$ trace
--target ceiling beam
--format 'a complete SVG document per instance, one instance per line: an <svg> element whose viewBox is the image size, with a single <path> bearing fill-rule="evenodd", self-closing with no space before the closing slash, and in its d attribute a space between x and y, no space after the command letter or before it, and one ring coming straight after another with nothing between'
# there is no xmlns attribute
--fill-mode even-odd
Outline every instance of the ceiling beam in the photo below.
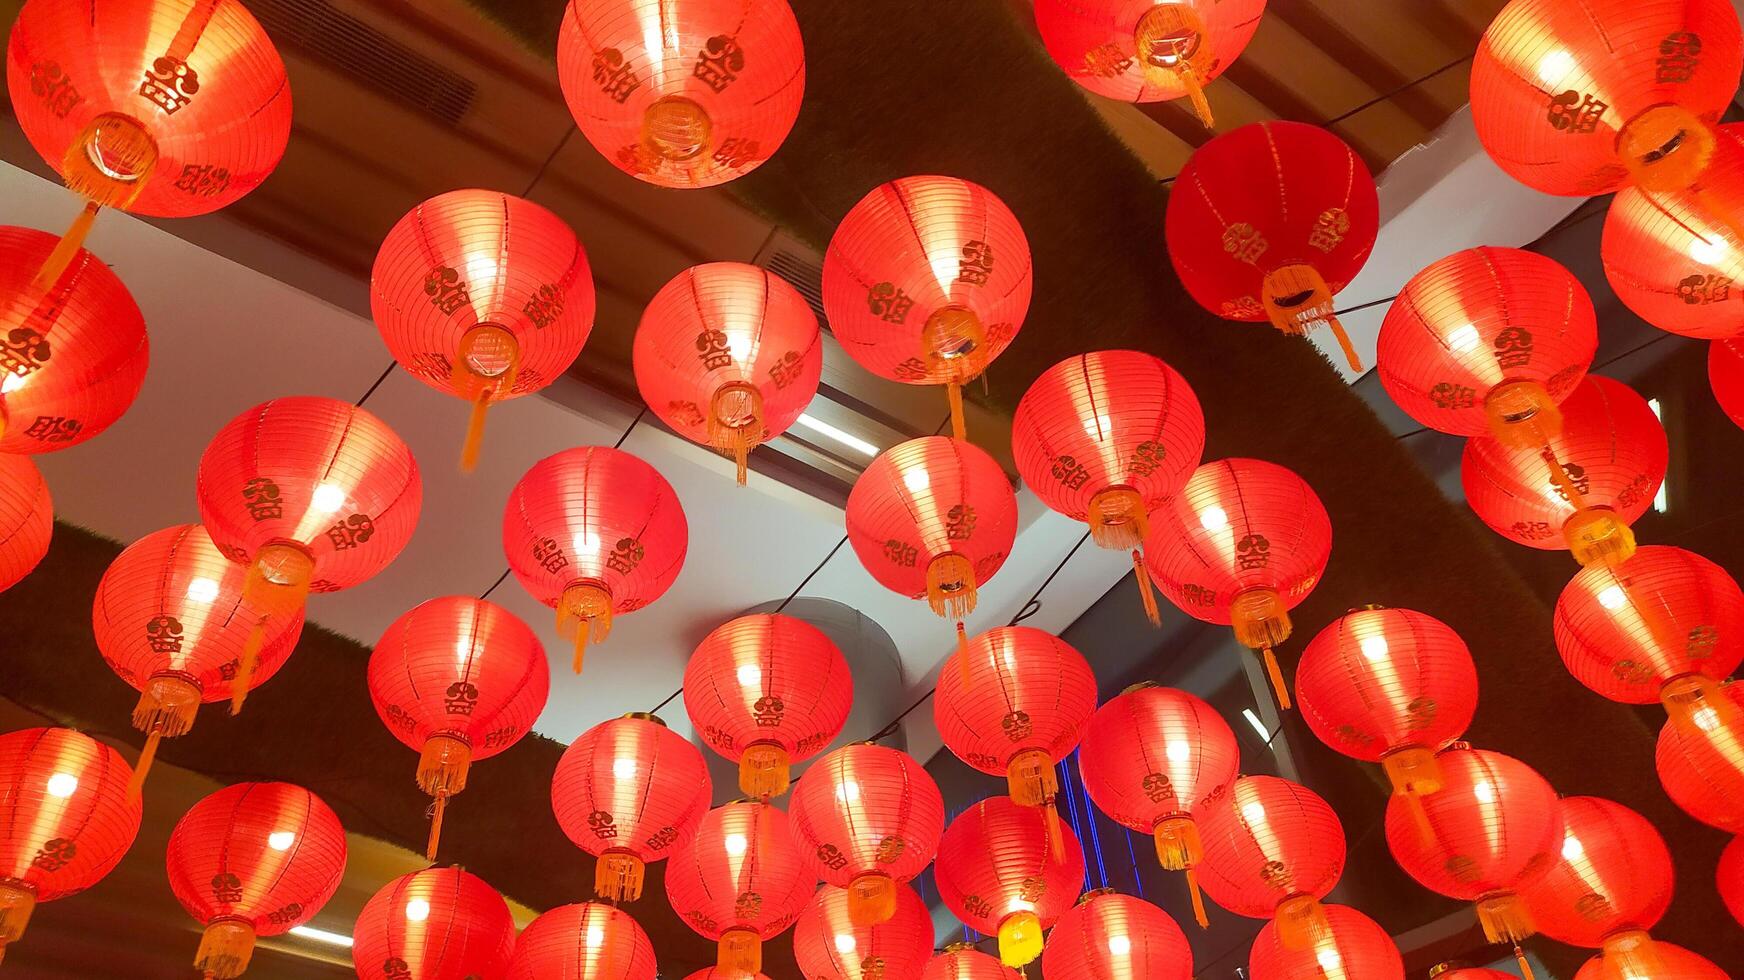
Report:
<svg viewBox="0 0 1744 980"><path fill-rule="evenodd" d="M1236 60L1226 70L1223 77L1249 94L1266 109L1280 119L1319 125L1327 125L1322 120L1322 114L1299 95L1294 88L1282 82L1250 60ZM1340 134L1358 154L1373 173L1379 173L1390 161L1381 152L1348 134Z"/></svg>
<svg viewBox="0 0 1744 980"><path fill-rule="evenodd" d="M1413 80L1371 49L1337 22L1306 0L1277 0L1269 8L1280 20L1368 85L1377 94L1396 93L1389 99L1426 130L1432 130L1444 121L1451 108L1442 106L1428 91L1413 85Z"/></svg>

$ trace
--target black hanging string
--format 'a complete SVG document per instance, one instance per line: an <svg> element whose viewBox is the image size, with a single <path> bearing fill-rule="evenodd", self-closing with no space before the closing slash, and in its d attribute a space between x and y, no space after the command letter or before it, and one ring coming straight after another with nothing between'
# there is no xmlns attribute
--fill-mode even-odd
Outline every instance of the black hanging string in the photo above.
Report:
<svg viewBox="0 0 1744 980"><path fill-rule="evenodd" d="M1040 596L1090 536L1091 532L1087 529L1078 541L1040 585L1030 598L1007 625L1014 626L1038 613L1042 607Z"/></svg>
<svg viewBox="0 0 1744 980"><path fill-rule="evenodd" d="M397 362L391 360L382 372L361 397L353 404L357 407L362 407L366 401L370 398L392 373L397 365Z"/></svg>
<svg viewBox="0 0 1744 980"><path fill-rule="evenodd" d="M618 449L622 446L645 416L647 411L645 404L638 412L624 432L614 444L613 448Z"/></svg>
<svg viewBox="0 0 1744 980"><path fill-rule="evenodd" d="M487 599L509 576L512 571L506 567L503 572L493 584L482 593L479 597L481 601Z"/></svg>

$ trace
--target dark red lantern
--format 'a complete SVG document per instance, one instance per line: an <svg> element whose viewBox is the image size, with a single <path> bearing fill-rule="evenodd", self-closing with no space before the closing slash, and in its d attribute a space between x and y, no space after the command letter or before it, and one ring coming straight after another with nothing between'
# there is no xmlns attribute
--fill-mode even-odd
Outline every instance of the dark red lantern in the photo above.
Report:
<svg viewBox="0 0 1744 980"><path fill-rule="evenodd" d="M470 189L447 192L418 204L390 229L377 253L371 275L371 314L394 359L416 378L439 391L463 399L473 406L461 467L468 472L475 466L488 406L543 389L567 371L590 335L595 311L594 286L586 253L568 225L553 213L528 200L493 191Z"/></svg>
<svg viewBox="0 0 1744 980"><path fill-rule="evenodd" d="M1744 837L1735 837L1724 849L1716 869L1716 881L1718 890L1723 902L1735 920L1744 926Z"/></svg>
<svg viewBox="0 0 1744 980"><path fill-rule="evenodd" d="M657 417L690 441L708 446L736 460L739 484L744 486L749 451L786 431L796 421L817 393L823 361L818 320L804 297L783 279L762 267L719 261L689 268L662 287L646 307L634 338L633 363L638 392Z"/></svg>
<svg viewBox="0 0 1744 980"><path fill-rule="evenodd" d="M303 788L278 781L232 784L198 801L177 823L169 839L166 860L170 885L178 901L205 929L194 964L209 977L226 980L240 976L248 965L257 937L282 934L314 917L338 889L347 857L345 832L335 814L320 798Z"/></svg>
<svg viewBox="0 0 1744 980"><path fill-rule="evenodd" d="M822 752L842 730L852 705L853 685L849 665L827 635L804 621L777 613L741 616L716 628L697 646L686 667L683 685L684 708L705 745L739 766L739 789L752 798L765 799L787 792L791 765Z"/></svg>
<svg viewBox="0 0 1744 980"><path fill-rule="evenodd" d="M1315 125L1284 121L1264 121L1243 126L1201 145L1183 166L1169 194L1166 222L1167 247L1174 269L1189 294L1207 310L1229 321L1269 322L1280 331L1298 337L1323 324L1333 332L1353 370L1360 370L1360 360L1334 313L1333 297L1359 273L1375 243L1379 225L1378 193L1366 166L1338 136Z"/></svg>
<svg viewBox="0 0 1744 980"><path fill-rule="evenodd" d="M978 184L948 176L914 176L891 181L872 190L846 214L830 240L823 263L823 303L831 331L847 354L873 374L902 383L947 386L955 439L965 439L960 387L984 372L1016 336L1029 307L1033 278L1029 244L1015 216L997 196Z"/></svg>
<svg viewBox="0 0 1744 980"><path fill-rule="evenodd" d="M794 927L794 959L807 980L891 980L918 976L933 952L934 927L929 910L912 888L902 884L891 889L891 916L877 923L855 923L853 913L855 905L851 890L827 885L820 888L798 917Z"/></svg>
<svg viewBox="0 0 1744 980"><path fill-rule="evenodd" d="M505 980L549 980L560 977L564 980L658 980L654 946L639 924L627 913L611 905L593 902L564 905L541 914L519 935Z"/></svg>
<svg viewBox="0 0 1744 980"><path fill-rule="evenodd" d="M633 901L641 897L646 864L663 859L698 826L712 799L712 785L701 751L653 715L631 714L597 724L578 737L560 758L552 783L552 807L560 826L572 842L596 858L595 893L608 901Z"/></svg>
<svg viewBox="0 0 1744 980"><path fill-rule="evenodd" d="M360 980L480 980L504 975L515 945L515 926L505 900L481 879L457 867L434 867L397 877L381 888L364 906L354 928L351 955Z"/></svg>
<svg viewBox="0 0 1744 980"><path fill-rule="evenodd" d="M946 829L933 870L941 899L959 920L978 932L998 937L1000 961L1008 966L1022 966L1036 959L1043 950L1043 932L1071 908L1083 889L1084 855L1070 828L1061 827L1062 846L1050 846L1044 819L1035 807L1018 805L1005 796L986 798L958 815Z"/></svg>
<svg viewBox="0 0 1744 980"><path fill-rule="evenodd" d="M765 802L733 802L707 812L693 836L682 842L670 858L664 881L671 908L697 933L718 943L717 967L735 976L762 970L762 943L784 932L797 918L814 891L815 879L800 857L800 847L786 814Z"/></svg>
<svg viewBox="0 0 1744 980"><path fill-rule="evenodd" d="M1149 980L1192 980L1194 973L1192 951L1180 927L1161 909L1148 902L1105 889L1087 893L1075 907L1063 914L1050 932L1042 957L1043 971L1050 980L1106 980L1127 977Z"/></svg>
<svg viewBox="0 0 1744 980"><path fill-rule="evenodd" d="M1324 910L1328 926L1327 930L1314 936L1308 946L1294 949L1282 942L1277 922L1268 923L1255 938L1248 962L1250 980L1405 980L1405 971L1401 955L1391 936L1376 922L1355 909L1340 905L1325 905Z"/></svg>
<svg viewBox="0 0 1744 980"><path fill-rule="evenodd" d="M971 944L960 942L949 944L929 961L919 980L1021 980L1018 971L1001 963L997 958L978 951Z"/></svg>
<svg viewBox="0 0 1744 980"><path fill-rule="evenodd" d="M1316 935L1324 935L1330 926L1321 901L1337 883L1344 869L1347 843L1337 815L1319 795L1294 782L1272 776L1244 776L1233 780L1203 803L1196 813L1205 849L1201 880L1206 893L1219 905L1235 914L1276 921L1278 939L1290 949L1309 949Z"/></svg>
<svg viewBox="0 0 1744 980"><path fill-rule="evenodd" d="M767 976L761 973L752 974L748 975L738 971L726 971L714 966L711 966L692 974L685 980L770 980Z"/></svg>
<svg viewBox="0 0 1744 980"><path fill-rule="evenodd" d="M1159 358L1137 351L1115 350L1076 355L1049 368L1027 389L1013 417L1012 452L1022 480L1050 509L1090 525L1092 538L1101 548L1130 551L1146 610L1153 623L1161 622L1140 549L1149 529L1148 516L1179 490L1200 463L1205 439L1204 417L1197 397L1182 376Z"/></svg>
<svg viewBox="0 0 1744 980"><path fill-rule="evenodd" d="M0 735L0 877L0 957L7 946L21 939L36 904L76 894L101 880L120 861L137 837L142 812L139 798L126 792L133 773L119 752L88 736L66 728L29 728Z"/></svg>
<svg viewBox="0 0 1744 980"><path fill-rule="evenodd" d="M1659 734L1656 751L1656 768L1667 795L1691 817L1734 834L1744 834L1744 720L1744 686L1733 682L1720 688L1721 695L1731 702L1731 711L1701 711L1691 715L1692 727L1668 721Z"/></svg>
<svg viewBox="0 0 1744 980"><path fill-rule="evenodd" d="M730 181L756 168L775 153L795 122L805 87L804 53L799 27L786 0L570 0L563 17L557 49L558 78L567 104L583 136L619 169L649 183L676 188L708 187Z"/></svg>
<svg viewBox="0 0 1744 980"><path fill-rule="evenodd" d="M1652 947L1653 962L1649 964L1632 963L1626 967L1619 964L1610 955L1602 955L1588 960L1575 975L1574 980L1732 980L1731 975L1704 957L1681 947L1656 941Z"/></svg>
<svg viewBox="0 0 1744 980"><path fill-rule="evenodd" d="M401 615L387 629L373 651L368 664L367 681L373 706L392 735L421 754L415 776L420 788L434 799L426 859L435 862L446 801L464 790L471 765L507 750L529 731L546 704L549 687L549 669L541 642L531 628L499 605L466 596L448 596L427 601Z"/></svg>
<svg viewBox="0 0 1744 980"><path fill-rule="evenodd" d="M1549 871L1521 890L1538 931L1558 941L1589 948L1605 948L1613 957L1627 960L1667 911L1673 895L1674 873L1667 845L1651 823L1631 809L1598 797L1576 796L1558 801L1563 828L1559 857Z"/></svg>
<svg viewBox="0 0 1744 980"><path fill-rule="evenodd" d="M663 595L681 571L688 545L688 526L681 503L667 480L649 464L624 451L603 447L577 447L551 455L533 466L511 491L504 517L503 545L515 577L535 599L556 610L557 631L574 642L573 671L580 673L586 646L606 639L614 616L643 608Z"/></svg>
<svg viewBox="0 0 1744 980"><path fill-rule="evenodd" d="M52 535L54 523L53 505L49 489L38 468L28 457L0 453L0 593L10 588L31 573L46 555Z"/></svg>
<svg viewBox="0 0 1744 980"><path fill-rule="evenodd" d="M1331 520L1313 489L1292 470L1256 459L1234 458L1205 463L1195 471L1180 493L1151 516L1151 532L1146 544L1146 564L1162 591L1178 608L1201 621L1232 626L1240 643L1262 654L1279 704L1288 709L1291 700L1272 648L1289 638L1292 628L1288 612L1309 596L1329 561L1332 538Z"/></svg>
<svg viewBox="0 0 1744 980"><path fill-rule="evenodd" d="M1467 966L1453 962L1443 962L1431 968L1429 976L1433 980L1516 980L1515 974L1486 968Z"/></svg>
<svg viewBox="0 0 1744 980"><path fill-rule="evenodd" d="M1708 363L1708 375L1712 392L1722 411L1737 425L1744 429L1744 340L1729 339L1716 341L1709 344Z"/></svg>

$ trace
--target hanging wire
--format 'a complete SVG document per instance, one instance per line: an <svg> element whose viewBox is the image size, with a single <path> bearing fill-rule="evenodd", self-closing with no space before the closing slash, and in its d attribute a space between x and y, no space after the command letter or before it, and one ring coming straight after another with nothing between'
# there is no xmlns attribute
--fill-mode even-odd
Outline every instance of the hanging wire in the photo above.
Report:
<svg viewBox="0 0 1744 980"><path fill-rule="evenodd" d="M397 365L397 362L391 360L382 372L361 397L355 401L354 405L361 408L392 373Z"/></svg>
<svg viewBox="0 0 1744 980"><path fill-rule="evenodd" d="M481 601L487 599L510 575L512 569L506 568L503 572L493 584L482 593L479 597Z"/></svg>
<svg viewBox="0 0 1744 980"><path fill-rule="evenodd" d="M1090 536L1091 532L1087 529L1078 541L1040 585L1030 598L1007 625L1014 626L1040 612L1041 608L1040 596Z"/></svg>

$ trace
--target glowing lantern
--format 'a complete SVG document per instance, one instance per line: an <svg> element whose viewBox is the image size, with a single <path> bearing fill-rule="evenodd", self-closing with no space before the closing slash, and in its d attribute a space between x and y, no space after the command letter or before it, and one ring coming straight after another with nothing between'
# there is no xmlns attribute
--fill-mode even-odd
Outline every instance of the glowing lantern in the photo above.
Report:
<svg viewBox="0 0 1744 980"><path fill-rule="evenodd" d="M1331 928L1321 901L1336 884L1344 869L1346 846L1343 829L1335 813L1321 797L1299 784L1271 776L1245 776L1235 779L1205 802L1196 813L1205 848L1201 879L1205 892L1224 909L1251 918L1274 919L1279 940L1291 950L1307 949Z"/></svg>
<svg viewBox="0 0 1744 980"><path fill-rule="evenodd" d="M930 960L921 975L919 980L1021 980L1017 971L1001 963L997 958L978 951L970 943L951 943Z"/></svg>
<svg viewBox="0 0 1744 980"><path fill-rule="evenodd" d="M1461 478L1469 506L1487 526L1517 543L1545 550L1567 548L1582 565L1626 560L1636 547L1630 525L1650 508L1668 467L1669 449L1664 429L1644 398L1622 383L1591 375L1562 403L1562 431L1537 447L1509 446L1489 436L1468 440L1461 459Z"/></svg>
<svg viewBox="0 0 1744 980"><path fill-rule="evenodd" d="M858 476L845 506L848 537L861 564L881 585L909 598L926 598L935 614L955 620L960 651L967 643L963 619L976 607L978 587L987 583L1003 564L1015 541L1018 513L1014 490L998 463L984 451L962 439L933 436L909 440L883 452Z"/></svg>
<svg viewBox="0 0 1744 980"><path fill-rule="evenodd" d="M1299 336L1323 324L1333 332L1353 370L1360 370L1360 360L1333 311L1333 297L1360 272L1375 242L1379 225L1378 196L1371 175L1350 147L1326 129L1303 123L1265 120L1216 137L1196 150L1181 170L1169 194L1166 222L1167 247L1174 269L1189 294L1207 310L1228 320L1267 322L1285 334Z"/></svg>
<svg viewBox="0 0 1744 980"><path fill-rule="evenodd" d="M1650 965L1634 964L1624 967L1615 962L1614 958L1606 955L1589 959L1575 975L1574 980L1731 980L1731 975L1704 957L1681 947L1656 941L1653 945L1653 954L1656 961Z"/></svg>
<svg viewBox="0 0 1744 980"><path fill-rule="evenodd" d="M1248 964L1251 980L1405 980L1405 971L1401 955L1391 936L1378 924L1357 910L1342 905L1325 905L1324 910L1328 924L1328 930L1314 936L1307 947L1293 949L1281 940L1277 923L1268 923L1255 938Z"/></svg>
<svg viewBox="0 0 1744 980"><path fill-rule="evenodd" d="M421 790L434 798L426 859L435 862L446 801L465 789L470 765L508 750L526 734L544 708L549 690L549 669L541 642L528 626L500 606L464 595L430 599L396 618L374 648L368 664L367 681L375 711L395 737L421 753L415 777Z"/></svg>
<svg viewBox="0 0 1744 980"><path fill-rule="evenodd" d="M248 965L257 937L282 934L314 917L336 891L344 870L347 853L345 833L336 815L317 796L298 786L276 782L233 784L200 800L177 822L169 841L166 857L170 886L179 902L205 929L194 964L209 977L224 980L241 976Z"/></svg>
<svg viewBox="0 0 1744 980"><path fill-rule="evenodd" d="M1166 596L1180 609L1203 622L1232 625L1239 643L1262 654L1278 702L1287 709L1292 702L1272 649L1292 635L1288 612L1309 596L1329 561L1332 539L1331 521L1314 490L1293 471L1258 459L1232 458L1204 464L1194 471L1181 492L1152 516L1146 547L1147 566Z"/></svg>
<svg viewBox="0 0 1744 980"><path fill-rule="evenodd" d="M788 430L817 393L823 361L818 322L807 301L787 281L763 268L724 261L689 268L661 288L644 312L634 338L633 363L638 391L657 417L684 437L736 459L739 485L745 484L749 451Z"/></svg>
<svg viewBox="0 0 1744 980"><path fill-rule="evenodd" d="M1148 902L1104 889L1087 893L1074 908L1062 915L1051 931L1042 957L1043 971L1050 980L1105 980L1117 977L1141 977L1147 980L1191 980L1194 974L1192 951L1179 926L1161 909Z"/></svg>
<svg viewBox="0 0 1744 980"><path fill-rule="evenodd" d="M1015 216L998 197L982 186L950 176L915 176L884 183L862 198L840 222L825 252L822 279L823 301L830 327L845 352L870 372L884 378L910 384L947 386L955 439L965 439L960 387L984 372L1014 338L1028 310L1033 283L1029 245Z"/></svg>
<svg viewBox="0 0 1744 980"><path fill-rule="evenodd" d="M1546 256L1522 250L1487 246L1461 250L1429 264L1413 276L1387 310L1377 342L1377 372L1392 401L1417 421L1436 430L1469 437L1489 434L1510 444L1537 449L1561 429L1559 405L1575 390L1591 364L1598 342L1596 315L1588 292L1566 268Z"/></svg>
<svg viewBox="0 0 1744 980"><path fill-rule="evenodd" d="M553 454L531 467L511 492L504 516L503 545L515 577L534 598L555 609L558 633L574 640L573 670L580 674L586 646L607 639L614 616L640 609L663 596L682 568L688 544L688 526L681 503L667 480L649 464L624 451L603 447L578 447Z"/></svg>
<svg viewBox="0 0 1744 980"><path fill-rule="evenodd" d="M1429 974L1430 980L1515 980L1514 974L1492 969L1467 966L1456 962L1443 962L1431 968Z"/></svg>
<svg viewBox="0 0 1744 980"><path fill-rule="evenodd" d="M852 704L853 688L850 666L824 632L801 620L779 614L756 614L738 617L716 628L699 645L686 665L682 699L693 726L708 747L739 766L739 788L751 798L764 799L787 792L792 764L816 756L831 743L844 727Z"/></svg>
<svg viewBox="0 0 1744 980"><path fill-rule="evenodd" d="M1085 859L1071 828L1058 828L1066 846L1050 847L1042 816L1032 807L1018 805L1005 796L984 799L957 816L946 829L935 864L935 880L942 900L957 918L976 931L998 937L1000 961L1008 966L1023 966L1040 956L1043 946L1043 932L1069 910L1082 891Z"/></svg>
<svg viewBox="0 0 1744 980"><path fill-rule="evenodd" d="M376 254L371 277L371 314L393 358L416 378L439 391L467 400L473 407L461 465L468 472L475 466L489 405L541 390L562 375L579 354L594 324L595 292L587 256L571 228L553 213L530 201L493 191L456 189L420 203L393 225Z"/></svg>
<svg viewBox="0 0 1744 980"><path fill-rule="evenodd" d="M46 555L52 535L54 522L52 499L46 482L33 462L25 456L0 454L0 591L5 591L30 574Z"/></svg>
<svg viewBox="0 0 1744 980"><path fill-rule="evenodd" d="M799 27L786 0L569 0L558 38L558 77L566 102L581 132L597 150L620 169L648 183L677 188L707 187L730 181L756 168L777 150L796 120L805 88L804 52Z"/></svg>
<svg viewBox="0 0 1744 980"><path fill-rule="evenodd" d="M1197 921L1205 928L1208 924L1194 868L1204 859L1203 843L1191 811L1238 776L1239 751L1233 732L1209 704L1185 691L1144 683L1130 688L1098 709L1085 729L1077 760L1084 787L1097 806L1114 821L1137 832L1153 834L1160 864L1170 870L1185 871Z"/></svg>
<svg viewBox="0 0 1744 980"><path fill-rule="evenodd" d="M674 911L697 933L718 943L717 967L732 976L762 970L762 943L780 934L794 922L813 893L815 880L801 858L800 846L785 812L762 802L733 802L707 812L693 836L680 843L670 859L665 877L667 896Z"/></svg>
<svg viewBox="0 0 1744 980"><path fill-rule="evenodd" d="M1744 429L1744 341L1727 339L1709 343L1708 372L1711 389L1722 411L1737 425Z"/></svg>
<svg viewBox="0 0 1744 980"><path fill-rule="evenodd" d="M1656 768L1667 795L1691 817L1734 834L1744 834L1744 720L1744 685L1734 683L1721 687L1721 695L1732 703L1731 711L1700 712L1692 715L1693 729L1669 721L1661 730L1656 747Z"/></svg>
<svg viewBox="0 0 1744 980"><path fill-rule="evenodd" d="M701 751L653 715L631 714L597 724L578 737L561 756L552 783L552 807L560 826L574 844L596 857L595 893L614 902L640 898L647 864L665 858L678 843L694 831L709 807L713 789Z"/></svg>
<svg viewBox="0 0 1744 980"><path fill-rule="evenodd" d="M657 980L656 953L648 936L629 914L611 905L589 902L558 907L538 916L519 936L505 980L547 980L558 977L568 980Z"/></svg>
<svg viewBox="0 0 1744 980"><path fill-rule="evenodd" d="M130 545L110 564L96 590L92 616L93 633L102 658L119 677L141 693L131 723L148 737L139 757L130 791L136 793L146 776L161 738L175 738L192 728L199 705L228 699L239 705L247 689L237 689L243 654L251 634L263 621L265 633L247 684L258 687L278 671L299 639L303 623L300 611L278 617L244 599L246 571L221 553L201 526L187 523L157 531Z"/></svg>
<svg viewBox="0 0 1744 980"><path fill-rule="evenodd" d="M1631 966L1652 964L1654 946L1645 933L1665 915L1672 897L1674 874L1670 854L1658 831L1644 817L1626 807L1597 797L1568 797L1557 803L1563 824L1559 859L1546 873L1520 891L1540 933L1575 946L1604 949L1614 962Z"/></svg>
<svg viewBox="0 0 1744 980"><path fill-rule="evenodd" d="M1012 443L1014 459L1024 483L1051 509L1089 525L1096 545L1111 550L1130 550L1145 609L1153 624L1161 622L1140 549L1149 530L1148 517L1181 488L1200 461L1205 440L1204 418L1198 399L1183 377L1160 359L1138 351L1112 350L1076 355L1049 368L1027 390L1014 413Z"/></svg>
<svg viewBox="0 0 1744 980"><path fill-rule="evenodd" d="M1203 90L1247 47L1265 8L1265 0L1222 2L1206 0L1135 4L1121 0L1092 0L1088 3L1069 0L1039 0L1035 11L1038 28L1049 54L1073 80L1098 95L1128 103L1158 102L1188 97L1198 118L1209 129L1215 124Z"/></svg>
<svg viewBox="0 0 1744 980"><path fill-rule="evenodd" d="M457 867L434 867L397 877L381 888L364 906L355 925L351 955L361 980L466 980L504 975L515 944L515 925L505 900L483 880Z"/></svg>
<svg viewBox="0 0 1744 980"><path fill-rule="evenodd" d="M1736 837L1725 848L1717 865L1716 872L1717 887L1723 902L1735 920L1744 926L1744 837Z"/></svg>
<svg viewBox="0 0 1744 980"><path fill-rule="evenodd" d="M711 966L692 974L685 980L770 980L767 976L761 973L747 974L737 971L726 971L714 966Z"/></svg>
<svg viewBox="0 0 1744 980"><path fill-rule="evenodd" d="M139 798L125 792L132 772L119 752L79 732L62 728L28 728L0 735L0 834L0 953L21 939L36 904L74 895L101 880L120 861L135 840L142 814Z"/></svg>
<svg viewBox="0 0 1744 980"><path fill-rule="evenodd" d="M910 886L896 886L891 893L892 916L879 923L856 923L853 918L854 901L851 890L827 885L819 889L800 915L794 927L794 958L807 980L894 980L917 977L932 954L934 928L929 910Z"/></svg>
<svg viewBox="0 0 1744 980"><path fill-rule="evenodd" d="M1006 776L1011 801L1024 806L1042 808L1055 860L1060 860L1064 837L1053 803L1059 789L1055 768L1077 745L1096 708L1096 681L1089 665L1078 651L1051 634L1029 627L1005 625L978 635L958 655L966 667L941 672L933 701L935 724L946 747L963 762L985 773Z"/></svg>

